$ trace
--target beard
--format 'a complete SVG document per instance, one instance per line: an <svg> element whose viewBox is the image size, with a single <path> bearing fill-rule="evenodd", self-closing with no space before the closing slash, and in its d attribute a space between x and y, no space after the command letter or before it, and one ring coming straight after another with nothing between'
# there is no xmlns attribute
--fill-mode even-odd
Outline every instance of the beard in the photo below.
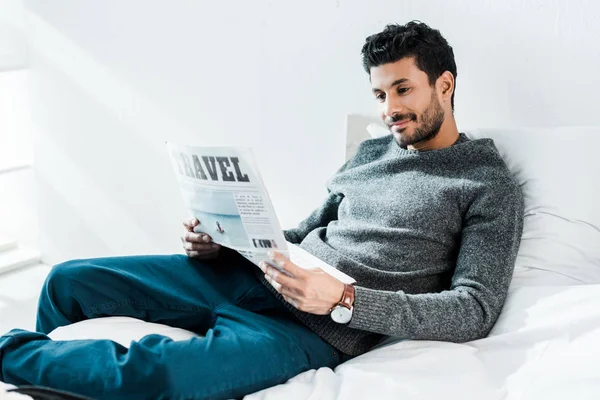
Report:
<svg viewBox="0 0 600 400"><path fill-rule="evenodd" d="M404 114L395 116L385 121L390 125L396 122L410 118L411 121L418 122L412 133L407 132L409 126L401 129L390 128L400 146L405 149L410 145L414 145L421 142L430 140L436 137L439 132L444 120L445 114L436 96L434 90L431 97L430 103L421 115L420 121L418 121L417 115L413 113Z"/></svg>

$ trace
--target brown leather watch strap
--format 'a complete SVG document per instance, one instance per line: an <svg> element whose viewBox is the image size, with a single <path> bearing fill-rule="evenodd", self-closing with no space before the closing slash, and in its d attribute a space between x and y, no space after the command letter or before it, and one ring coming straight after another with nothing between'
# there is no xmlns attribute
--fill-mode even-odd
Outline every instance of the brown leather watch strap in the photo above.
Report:
<svg viewBox="0 0 600 400"><path fill-rule="evenodd" d="M338 305L341 305L351 310L353 307L354 300L355 296L355 289L353 285L349 284L345 284L344 287L344 291L341 299Z"/></svg>

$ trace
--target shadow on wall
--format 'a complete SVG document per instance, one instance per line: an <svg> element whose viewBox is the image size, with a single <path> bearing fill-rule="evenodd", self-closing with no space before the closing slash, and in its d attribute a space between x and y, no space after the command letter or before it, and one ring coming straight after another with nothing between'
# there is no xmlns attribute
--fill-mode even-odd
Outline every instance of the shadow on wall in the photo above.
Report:
<svg viewBox="0 0 600 400"><path fill-rule="evenodd" d="M42 255L46 262L52 263L75 257L140 253L180 252L181 221L184 216L181 198L163 141L149 139L149 134L162 130L186 130L163 113L154 105L70 44L41 20L32 17L35 28L42 31L47 40L62 41L46 48L53 50L41 50L41 43L34 47L34 66L31 73L36 92L32 107L34 122L34 142L37 198L40 215ZM62 47L69 47L64 54L55 50ZM73 240L76 236L82 240L76 246ZM68 107L77 104L76 113Z"/></svg>

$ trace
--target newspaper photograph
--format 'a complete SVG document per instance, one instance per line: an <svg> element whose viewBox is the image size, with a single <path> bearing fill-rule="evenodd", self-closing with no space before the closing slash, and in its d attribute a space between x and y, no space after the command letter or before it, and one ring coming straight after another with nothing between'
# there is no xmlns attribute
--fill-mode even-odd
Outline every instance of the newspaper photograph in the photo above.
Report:
<svg viewBox="0 0 600 400"><path fill-rule="evenodd" d="M167 142L167 147L181 190L184 203L190 215L200 221L193 232L209 234L215 243L233 249L257 265L262 261L269 261L267 254L272 248L290 258L292 262L303 268L320 268L345 283L355 283L354 279L336 269L297 246L286 241L273 207L268 193L258 172L253 154L250 148L238 147L208 147L186 146Z"/></svg>

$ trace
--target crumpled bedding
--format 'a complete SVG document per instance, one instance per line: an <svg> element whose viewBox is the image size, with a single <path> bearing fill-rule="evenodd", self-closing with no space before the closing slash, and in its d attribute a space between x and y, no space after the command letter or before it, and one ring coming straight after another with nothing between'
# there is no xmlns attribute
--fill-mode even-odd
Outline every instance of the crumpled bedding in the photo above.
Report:
<svg viewBox="0 0 600 400"><path fill-rule="evenodd" d="M0 400L32 400L32 398L28 396L17 393L15 393L7 392L7 390L14 388L14 386L6 384L7 383L0 382Z"/></svg>
<svg viewBox="0 0 600 400"><path fill-rule="evenodd" d="M456 343L425 341L403 341L391 339L369 352L337 367L334 371L328 368L307 371L280 385L246 396L245 400L281 400L377 399L512 400L563 400L567 398L598 400L600 396L600 285L582 285L578 286L552 286L522 287L511 289L499 320L488 337L467 343ZM0 399L23 399L28 397L10 397L3 393L0 385Z"/></svg>
<svg viewBox="0 0 600 400"><path fill-rule="evenodd" d="M554 287L521 287L511 291L499 320L487 338L462 344L430 341L390 341L363 355L338 366L334 371L328 368L308 371L295 377L284 384L247 396L245 400L369 399L376 399L513 400L563 400L567 398L600 400L600 369L598 365L600 358L600 285Z"/></svg>

